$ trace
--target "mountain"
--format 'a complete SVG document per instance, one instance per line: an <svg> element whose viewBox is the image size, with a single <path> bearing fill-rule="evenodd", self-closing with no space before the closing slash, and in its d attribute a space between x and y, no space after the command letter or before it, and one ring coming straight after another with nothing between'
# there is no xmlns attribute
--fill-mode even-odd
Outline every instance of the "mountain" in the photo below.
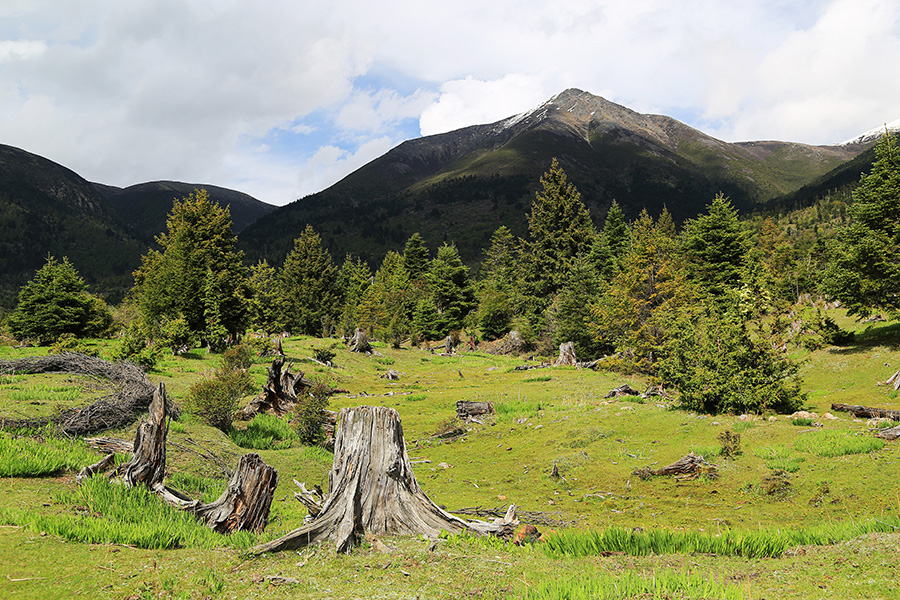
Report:
<svg viewBox="0 0 900 600"><path fill-rule="evenodd" d="M739 209L747 209L791 192L854 157L863 146L816 146L776 141L728 143L714 138L667 116L641 114L578 89L568 89L530 111L490 124L470 127L407 141L327 189L296 201L261 218L242 232L238 240L250 257L280 262L307 223L314 226L335 256L352 252L376 264L387 250L396 249L417 230L433 248L444 241L456 243L465 262L477 262L493 231L503 223L518 235L526 234L526 218L541 176L556 156L599 225L614 199L631 218L645 208L655 215L666 206L678 222L698 215L719 191L725 193Z"/></svg>
<svg viewBox="0 0 900 600"><path fill-rule="evenodd" d="M140 262L141 253L146 251L146 244L135 231L129 229L93 185L72 171L47 159L12 146L0 145L0 306L15 305L18 288L33 277L49 254L59 259L66 255L93 290L107 292L112 300L118 299L132 284L131 272Z"/></svg>
<svg viewBox="0 0 900 600"><path fill-rule="evenodd" d="M120 188L99 184L93 184L122 218L148 239L152 241L155 237L166 230L166 219L175 199L181 199L188 196L196 189L206 189L210 199L221 207L230 206L234 232L238 233L255 221L273 211L276 207L260 201L242 192L206 184L195 184L167 181L156 181Z"/></svg>

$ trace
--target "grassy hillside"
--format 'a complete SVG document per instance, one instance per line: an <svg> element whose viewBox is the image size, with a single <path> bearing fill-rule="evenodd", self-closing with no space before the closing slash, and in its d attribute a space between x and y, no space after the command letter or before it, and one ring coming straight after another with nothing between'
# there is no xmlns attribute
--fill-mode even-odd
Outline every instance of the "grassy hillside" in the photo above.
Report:
<svg viewBox="0 0 900 600"><path fill-rule="evenodd" d="M502 509L511 503L543 532L623 531L622 535L681 533L715 538L751 533L812 532L824 525L860 526L878 520L891 525L900 513L896 490L897 442L862 453L827 456L823 449L874 441L871 424L837 412L833 421L821 418L833 401L900 409L897 393L878 385L900 367L896 324L860 325L831 310L841 325L857 332L855 346L797 351L816 424L793 425L787 416L704 415L676 410L668 401L603 398L610 389L626 382L641 390L649 382L612 373L560 368L514 370L528 361L471 351L448 357L416 349L379 347L376 357L349 353L338 340L287 339L284 349L308 375L349 391L332 398L332 408L366 404L392 406L399 411L416 476L428 496L448 509ZM213 546L151 551L132 544L77 542L47 529L52 515L72 515L85 520L107 519L74 498L73 471L59 471L45 477L0 477L0 556L8 577L0 580L1 597L218 598L234 597L295 598L495 598L558 597L540 590L550 585L606 575L619 587L628 575L691 574L726 587L716 593L745 598L894 598L900 533L847 534L823 545L794 544L776 559L680 551L636 556L616 550L601 556L562 556L539 544L522 547L456 537L434 544L426 539L389 537L366 542L350 556L335 556L327 546L251 559L240 552L238 542L224 538ZM213 454L233 464L243 452L224 434L188 418L171 428L168 466L173 478L215 497L225 482L218 466L200 454ZM61 375L28 376L0 373L0 418L48 414L62 406L79 405L104 393L95 380ZM288 449L259 451L265 461L279 469L279 482L265 540L299 526L306 511L292 498L293 479L326 487L330 454L296 445ZM172 398L183 402L190 384L216 365L219 358L198 351L164 361L150 379L165 382ZM693 450L719 466L719 477L680 481L665 476L642 480L634 470L665 466ZM456 400L493 401L499 414L482 424L453 422ZM336 369L305 362L315 348L334 345ZM733 458L722 457L719 433L739 433L742 453ZM0 347L0 358L12 358L42 351ZM452 442L435 435L461 425L466 434ZM250 371L258 385L265 380L265 362L258 359ZM390 367L402 374L395 383L379 378ZM135 427L106 435L132 438ZM97 342L101 354L109 350L109 342ZM550 476L555 462L561 478Z"/></svg>

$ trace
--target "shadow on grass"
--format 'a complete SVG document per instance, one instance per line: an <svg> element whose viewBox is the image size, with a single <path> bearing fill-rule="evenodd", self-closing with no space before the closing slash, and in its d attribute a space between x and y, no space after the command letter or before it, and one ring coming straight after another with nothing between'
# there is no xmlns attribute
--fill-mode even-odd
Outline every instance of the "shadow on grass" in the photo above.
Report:
<svg viewBox="0 0 900 600"><path fill-rule="evenodd" d="M873 324L862 331L857 331L853 342L846 346L829 348L827 352L838 355L848 355L871 351L874 347L884 347L894 351L900 349L900 322Z"/></svg>

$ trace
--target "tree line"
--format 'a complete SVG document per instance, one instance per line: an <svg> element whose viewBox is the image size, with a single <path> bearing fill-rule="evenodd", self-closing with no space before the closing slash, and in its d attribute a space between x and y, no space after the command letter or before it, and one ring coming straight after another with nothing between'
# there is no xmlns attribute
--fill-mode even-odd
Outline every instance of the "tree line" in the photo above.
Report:
<svg viewBox="0 0 900 600"><path fill-rule="evenodd" d="M487 343L514 331L539 354L549 354L562 342L574 342L577 355L584 360L606 356L606 367L648 374L679 390L683 404L700 411L790 410L804 403L797 367L784 352L790 342L811 347L846 342L849 338L815 303L801 309L795 302L802 292L841 303L857 316L879 309L893 316L900 307L897 285L900 262L900 158L895 137L887 135L878 143L873 171L863 176L832 234L804 244L796 229L782 227L772 218L742 219L725 196L714 197L703 214L677 227L667 210L654 217L645 211L629 223L615 201L598 229L560 164L554 159L528 214L528 236L518 239L504 225L495 231L474 276L452 244L442 244L433 254L419 234L412 235L401 250L388 252L376 269L351 254L336 265L312 227L307 225L280 266L262 261L248 268L236 246L228 208L219 208L202 189L175 203L157 245L143 256L129 301L135 313L121 343L120 357L137 359L166 347L174 350L200 345L219 353L252 330L267 335L279 332L317 336L348 336L357 328L394 346L432 342L450 335ZM112 324L107 306L87 293L72 265L51 259L21 291L17 309L9 316L9 330L16 338L51 343L61 335L94 335Z"/></svg>

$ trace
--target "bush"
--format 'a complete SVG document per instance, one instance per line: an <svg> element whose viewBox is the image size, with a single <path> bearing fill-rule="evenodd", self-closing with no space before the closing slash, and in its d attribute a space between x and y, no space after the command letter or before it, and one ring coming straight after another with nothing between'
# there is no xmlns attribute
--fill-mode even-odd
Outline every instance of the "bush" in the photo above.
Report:
<svg viewBox="0 0 900 600"><path fill-rule="evenodd" d="M191 386L187 404L188 410L198 417L201 421L226 433L230 430L234 415L238 408L240 399L253 389L252 381L247 371L239 369L225 369L220 367L214 374L205 377L200 381Z"/></svg>
<svg viewBox="0 0 900 600"><path fill-rule="evenodd" d="M98 357L99 353L97 349L89 347L76 337L75 334L67 333L61 335L50 349L48 354L58 354L66 352L76 353L91 356Z"/></svg>
<svg viewBox="0 0 900 600"><path fill-rule="evenodd" d="M323 443L325 439L325 433L324 429L325 417L324 411L328 409L330 388L321 382L315 382L309 392L308 396L294 408L291 423L301 443L308 445L315 445Z"/></svg>
<svg viewBox="0 0 900 600"><path fill-rule="evenodd" d="M741 437L739 433L736 433L730 430L725 430L718 434L717 439L721 442L722 446L720 453L723 458L733 459L742 454L741 445Z"/></svg>
<svg viewBox="0 0 900 600"><path fill-rule="evenodd" d="M123 360L128 360L148 370L153 369L162 357L162 351L159 347L148 344L147 337L142 328L137 322L133 322L126 331L121 341L111 353L112 359L116 361Z"/></svg>

